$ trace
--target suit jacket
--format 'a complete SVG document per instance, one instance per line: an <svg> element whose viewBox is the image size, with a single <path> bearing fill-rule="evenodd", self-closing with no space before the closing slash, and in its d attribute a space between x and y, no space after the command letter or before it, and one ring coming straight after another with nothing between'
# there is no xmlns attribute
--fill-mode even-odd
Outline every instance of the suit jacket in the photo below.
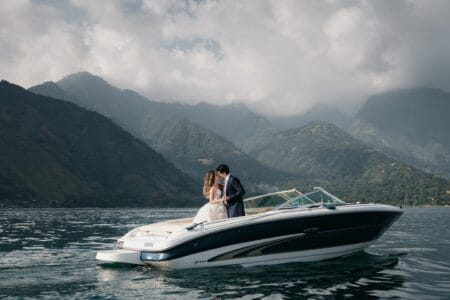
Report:
<svg viewBox="0 0 450 300"><path fill-rule="evenodd" d="M246 193L238 178L230 175L227 182L226 191L226 196L229 196L230 198L227 203L228 203L227 208L228 216L231 217L244 216L245 214L243 200L243 195Z"/></svg>

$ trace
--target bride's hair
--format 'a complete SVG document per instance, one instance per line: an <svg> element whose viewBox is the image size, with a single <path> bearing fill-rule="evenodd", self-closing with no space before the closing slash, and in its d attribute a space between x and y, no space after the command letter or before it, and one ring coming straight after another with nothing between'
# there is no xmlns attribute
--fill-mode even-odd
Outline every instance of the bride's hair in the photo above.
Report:
<svg viewBox="0 0 450 300"><path fill-rule="evenodd" d="M204 178L203 193L204 197L208 199L209 197L211 188L214 186L215 182L216 172L211 170L207 172Z"/></svg>

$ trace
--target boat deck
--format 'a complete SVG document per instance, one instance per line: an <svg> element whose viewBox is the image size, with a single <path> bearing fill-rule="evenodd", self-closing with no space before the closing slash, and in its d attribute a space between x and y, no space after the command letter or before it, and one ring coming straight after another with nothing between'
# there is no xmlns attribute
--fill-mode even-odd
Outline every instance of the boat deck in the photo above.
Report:
<svg viewBox="0 0 450 300"><path fill-rule="evenodd" d="M192 224L194 217L189 217L187 218L182 218L178 219L170 220L163 222L146 225L141 227L140 231L164 232L173 232L180 229L184 228ZM269 206L265 208L250 208L246 210L246 216L251 216L262 213L272 210Z"/></svg>

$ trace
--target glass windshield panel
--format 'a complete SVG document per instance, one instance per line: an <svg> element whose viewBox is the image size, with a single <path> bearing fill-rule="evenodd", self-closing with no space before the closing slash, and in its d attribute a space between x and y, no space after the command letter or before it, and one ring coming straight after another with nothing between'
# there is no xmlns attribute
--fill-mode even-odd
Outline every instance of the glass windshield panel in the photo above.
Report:
<svg viewBox="0 0 450 300"><path fill-rule="evenodd" d="M257 197L246 199L244 202L245 209L250 209L269 208L279 206L290 201L295 198L302 194L296 190L291 190L293 191L289 191L271 194L264 195Z"/></svg>
<svg viewBox="0 0 450 300"><path fill-rule="evenodd" d="M322 189L318 189L308 193L291 199L289 202L284 203L277 207L279 209L293 208L305 205L331 204L338 205L346 203Z"/></svg>
<svg viewBox="0 0 450 300"><path fill-rule="evenodd" d="M320 191L317 191L309 193L308 194L304 196L316 203L329 203L333 201L333 200L331 197Z"/></svg>
<svg viewBox="0 0 450 300"><path fill-rule="evenodd" d="M315 202L307 197L306 197L303 195L295 198L288 202L284 203L278 207L281 208L291 208L300 206L305 205L312 205L317 203Z"/></svg>

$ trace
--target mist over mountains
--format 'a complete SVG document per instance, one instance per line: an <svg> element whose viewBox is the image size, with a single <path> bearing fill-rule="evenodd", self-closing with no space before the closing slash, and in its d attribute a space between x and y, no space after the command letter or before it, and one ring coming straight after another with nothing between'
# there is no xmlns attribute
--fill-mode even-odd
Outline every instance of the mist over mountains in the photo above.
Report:
<svg viewBox="0 0 450 300"><path fill-rule="evenodd" d="M427 172L450 178L450 94L438 89L422 88L393 91L370 97L366 103L357 114L350 129L351 134L366 142L374 145L380 150L395 158L406 162Z"/></svg>
<svg viewBox="0 0 450 300"><path fill-rule="evenodd" d="M346 130L350 126L352 121L352 117L350 114L342 112L335 107L327 105L322 104L314 106L310 109L303 113L291 116L275 117L268 117L271 123L278 129L283 130L301 127L306 125L311 122L316 121L325 121L333 124L342 129Z"/></svg>
<svg viewBox="0 0 450 300"><path fill-rule="evenodd" d="M364 127L376 130L377 123L365 119L367 109L364 105L355 117L333 112L333 108L318 108L308 113L283 120L269 120L253 112L244 105L237 104L220 106L203 103L195 105L152 101L130 90L122 90L110 85L101 78L85 72L70 75L55 83L49 82L30 88L33 92L59 98L98 112L106 116L162 154L177 167L199 182L203 173L223 162L230 164L233 173L241 177L251 192L296 186L305 187L320 185L335 191L343 198L352 201L376 201L407 204L440 203L447 201L448 181L422 172L398 161L406 162L420 168L424 165L414 165L403 152L390 146L380 146L375 139L366 138L364 143L352 137L350 133L357 137ZM408 109L400 112L409 115ZM403 102L399 107L409 105ZM312 119L322 121L311 123ZM336 123L341 129L329 123Z"/></svg>
<svg viewBox="0 0 450 300"><path fill-rule="evenodd" d="M186 119L201 126L205 129L214 132L244 149L250 143L248 139L259 133L269 130L275 130L270 122L263 117L253 112L243 104L233 104L221 106L204 103L193 105L177 103L165 103L150 100L133 91L118 89L99 77L86 72L81 72L67 76L55 83L49 82L29 88L34 92L53 96L79 105L88 109L97 111L126 127L136 135L145 136L147 132L141 132L143 126L150 127L145 123L157 123L165 120L180 119Z"/></svg>
<svg viewBox="0 0 450 300"><path fill-rule="evenodd" d="M60 97L64 100L75 103L90 110L96 111L108 117L135 136L146 142L150 146L161 153L181 170L191 175L200 185L204 174L221 163L226 162L233 166L234 172L241 175L242 179L250 183L249 191L257 191L257 186L271 186L274 178L281 179L287 177L284 172L270 169L249 156L229 142L226 138L232 136L231 141L238 145L241 140L252 137L253 133L263 130L272 130L268 121L253 113L244 106L231 105L224 108L207 104L192 106L175 103L163 103L150 100L132 91L119 89L112 86L101 78L85 72L69 75L56 83L49 82L30 88L30 91L54 97Z"/></svg>

